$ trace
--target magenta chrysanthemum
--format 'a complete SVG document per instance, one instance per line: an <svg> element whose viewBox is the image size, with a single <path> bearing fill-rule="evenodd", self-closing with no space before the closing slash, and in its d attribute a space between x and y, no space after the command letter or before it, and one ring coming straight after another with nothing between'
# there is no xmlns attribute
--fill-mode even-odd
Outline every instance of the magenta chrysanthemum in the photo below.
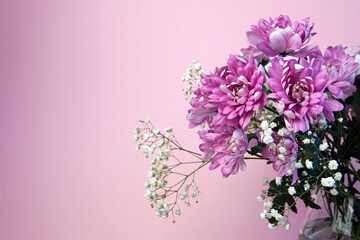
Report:
<svg viewBox="0 0 360 240"><path fill-rule="evenodd" d="M219 96L215 99L219 99L220 103L219 108L219 112L226 117L226 123L232 126L238 126L243 129L246 129L255 110L263 109L266 103L266 93L261 89L266 80L265 74L262 68L258 68L256 62L250 54L248 61L246 61L238 57L231 55L228 62L227 69L227 82L214 91L214 94Z"/></svg>
<svg viewBox="0 0 360 240"><path fill-rule="evenodd" d="M258 26L251 25L251 31L247 31L247 38L250 44L262 51L268 56L275 56L279 54L287 54L292 52L301 48L310 41L311 36L315 34L311 32L313 27L314 26L309 24L309 18L306 18L300 21L295 21L293 24L290 19L287 15L281 15L275 19L269 18L269 22L263 19L259 19Z"/></svg>
<svg viewBox="0 0 360 240"><path fill-rule="evenodd" d="M249 142L246 134L241 129L229 127L227 130L222 133L217 133L210 131L205 131L199 132L199 136L205 142L200 145L200 149L203 153L203 159L208 160L212 158L210 166L210 170L215 169L222 165L221 171L223 176L227 177L231 174L236 174L240 167L242 171L246 169L246 164L244 160L244 156L247 150L253 147L257 144L257 140L253 139Z"/></svg>
<svg viewBox="0 0 360 240"><path fill-rule="evenodd" d="M213 74L207 74L209 75L203 74L201 76L201 84L199 88L194 93L196 97L192 100L190 102L192 109L189 110L189 114L187 115L187 119L190 123L190 127L194 127L198 126L203 123L210 123L213 116L217 113L219 104L220 104L219 100L214 93L214 89L218 89L222 84L226 83L226 66L221 68L217 68Z"/></svg>
<svg viewBox="0 0 360 240"><path fill-rule="evenodd" d="M354 84L355 77L355 73L359 66L355 61L355 56L351 56L345 53L345 49L340 45L334 47L328 47L324 54L324 64L326 65L330 80L328 87L329 92L335 97L343 100L348 97L354 92L356 91L356 87Z"/></svg>
<svg viewBox="0 0 360 240"><path fill-rule="evenodd" d="M268 86L274 93L269 94L269 98L276 99L277 110L280 115L284 115L286 126L296 132L299 131L305 131L309 129L309 123L313 123L313 120L322 112L329 121L334 121L333 111L339 111L343 109L343 105L336 100L325 98L324 91L329 82L326 70L321 70L321 63L315 59L310 63L303 59L300 60L300 64L294 59L283 62L283 67L277 58L272 59L272 65L269 69L270 78L268 80Z"/></svg>

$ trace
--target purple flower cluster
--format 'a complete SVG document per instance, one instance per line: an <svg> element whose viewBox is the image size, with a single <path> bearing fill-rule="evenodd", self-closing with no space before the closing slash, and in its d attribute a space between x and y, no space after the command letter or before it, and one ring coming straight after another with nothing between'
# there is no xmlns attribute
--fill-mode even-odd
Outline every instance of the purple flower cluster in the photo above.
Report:
<svg viewBox="0 0 360 240"><path fill-rule="evenodd" d="M359 67L355 56L360 53L359 47L348 50L340 45L335 47L328 47L323 55L317 45L307 45L313 35L313 24L309 24L309 18L292 22L288 16L281 15L273 19L265 20L261 18L257 26L251 26L251 31L247 31L247 38L251 46L241 50L242 55L230 55L226 65L215 69L214 73L201 75L200 86L195 90L193 98L190 102L191 108L187 116L191 127L203 127L199 132L200 139L204 142L200 145L204 161L211 160L210 170L222 166L221 170L224 177L237 173L239 168L245 170L245 154L260 142L266 144L261 153L263 158L272 162L274 170L279 171L279 176L292 175L294 182L297 178L297 171L295 165L298 155L298 143L295 134L308 131L321 121L335 121L334 112L340 111L344 108L343 103L356 89L354 84L355 74ZM253 134L251 141L248 140L249 134ZM283 121L272 122L281 117ZM255 132L257 137L253 138Z"/></svg>

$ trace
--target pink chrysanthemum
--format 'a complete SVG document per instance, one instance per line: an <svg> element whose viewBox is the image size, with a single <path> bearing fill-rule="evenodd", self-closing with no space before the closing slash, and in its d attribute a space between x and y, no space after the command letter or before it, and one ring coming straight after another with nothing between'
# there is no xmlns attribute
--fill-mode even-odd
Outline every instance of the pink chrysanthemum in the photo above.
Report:
<svg viewBox="0 0 360 240"><path fill-rule="evenodd" d="M251 25L251 31L247 31L247 38L250 44L257 48L263 52L268 56L275 56L281 54L288 54L293 52L301 48L310 41L312 35L316 33L312 33L313 23L311 26L309 23L309 18L306 18L300 21L295 21L293 24L290 19L287 15L281 15L274 19L270 18L269 21L263 19L259 19L258 26Z"/></svg>
<svg viewBox="0 0 360 240"><path fill-rule="evenodd" d="M310 63L303 59L300 60L300 64L294 59L283 62L283 67L277 58L272 59L272 65L269 69L269 73L270 77L267 82L269 87L274 93L269 94L268 97L276 100L277 111L282 115L284 115L285 122L287 127L295 132L300 131L305 131L309 129L309 123L313 123L313 120L322 112L329 121L334 121L333 111L339 111L343 109L343 105L336 100L325 98L324 91L328 84L328 78L326 70L321 70L321 64L319 60L313 59Z"/></svg>
<svg viewBox="0 0 360 240"><path fill-rule="evenodd" d="M275 171L279 171L279 176L289 175L293 175L293 183L295 183L297 176L297 172L295 166L297 158L298 146L295 140L295 135L284 127L277 132L273 132L271 135L273 139L273 143L267 145L262 152L262 156L267 159L273 162L273 167ZM288 172L289 169L293 170L293 174Z"/></svg>
<svg viewBox="0 0 360 240"><path fill-rule="evenodd" d="M199 136L205 142L200 145L200 149L203 153L203 159L206 160L212 159L210 166L210 170L217 169L221 164L222 166L221 170L223 177L227 177L231 174L236 174L240 168L245 171L246 167L246 164L244 160L244 156L247 150L257 145L257 141L253 139L249 142L246 134L242 130L238 128L228 127L227 130L222 133L218 133L211 131L205 131L199 132Z"/></svg>
<svg viewBox="0 0 360 240"><path fill-rule="evenodd" d="M265 74L262 68L258 68L256 62L250 53L248 61L246 61L236 56L231 55L228 62L227 69L227 82L213 91L220 103L219 108L219 112L226 117L225 122L232 126L239 127L243 129L247 129L248 124L255 110L263 109L266 103L266 93L261 89L266 80Z"/></svg>
<svg viewBox="0 0 360 240"><path fill-rule="evenodd" d="M187 120L191 123L188 125L192 128L200 125L203 123L210 123L212 119L217 113L220 102L216 95L213 93L214 89L219 88L222 84L226 83L226 66L216 69L215 73L206 75L207 74L201 74L201 86L193 93L197 96L189 102L192 107L187 116Z"/></svg>
<svg viewBox="0 0 360 240"><path fill-rule="evenodd" d="M355 61L355 56L351 56L345 53L345 49L340 45L334 47L328 47L324 54L324 64L326 65L330 80L328 87L329 92L335 97L343 100L348 97L352 95L352 93L356 91L356 86L354 85L355 77L355 73L359 66Z"/></svg>

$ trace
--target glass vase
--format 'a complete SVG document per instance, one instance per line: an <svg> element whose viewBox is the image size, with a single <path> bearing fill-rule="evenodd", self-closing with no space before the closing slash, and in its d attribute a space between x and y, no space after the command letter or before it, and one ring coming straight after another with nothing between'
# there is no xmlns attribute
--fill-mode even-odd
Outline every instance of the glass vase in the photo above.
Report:
<svg viewBox="0 0 360 240"><path fill-rule="evenodd" d="M302 226L299 235L298 240L304 240L308 239L317 240L348 240L352 239L353 219L353 199L345 199L341 207L343 214L338 214L339 206L332 203L329 204L326 195L323 191L319 191L318 195L318 199L314 202L322 208L318 209L309 208L306 215Z"/></svg>

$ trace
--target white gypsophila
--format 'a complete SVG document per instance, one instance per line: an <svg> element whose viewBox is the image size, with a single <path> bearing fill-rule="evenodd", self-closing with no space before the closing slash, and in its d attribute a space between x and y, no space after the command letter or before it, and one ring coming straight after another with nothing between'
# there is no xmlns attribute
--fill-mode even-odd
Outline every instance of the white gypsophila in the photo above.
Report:
<svg viewBox="0 0 360 240"><path fill-rule="evenodd" d="M268 212L269 211L265 210L264 211L260 213L260 215L261 219L265 220Z"/></svg>
<svg viewBox="0 0 360 240"><path fill-rule="evenodd" d="M269 144L273 142L273 138L270 136L268 135L264 137L263 140L265 144Z"/></svg>
<svg viewBox="0 0 360 240"><path fill-rule="evenodd" d="M292 186L288 188L288 192L291 196L292 195L296 194L296 191L294 187Z"/></svg>
<svg viewBox="0 0 360 240"><path fill-rule="evenodd" d="M307 191L310 189L310 186L307 182L304 186L304 190Z"/></svg>
<svg viewBox="0 0 360 240"><path fill-rule="evenodd" d="M314 200L318 199L318 195L317 194L313 194L312 197Z"/></svg>
<svg viewBox="0 0 360 240"><path fill-rule="evenodd" d="M303 168L303 166L301 162L302 161L298 161L295 165L295 167L299 169L302 168Z"/></svg>
<svg viewBox="0 0 360 240"><path fill-rule="evenodd" d="M311 138L311 143L314 144L316 140L315 138Z"/></svg>
<svg viewBox="0 0 360 240"><path fill-rule="evenodd" d="M272 209L270 211L271 216L274 217L278 214L278 210Z"/></svg>
<svg viewBox="0 0 360 240"><path fill-rule="evenodd" d="M285 158L284 154L279 154L278 157L279 159L284 160Z"/></svg>
<svg viewBox="0 0 360 240"><path fill-rule="evenodd" d="M275 180L276 185L280 186L282 181L282 177L276 177Z"/></svg>
<svg viewBox="0 0 360 240"><path fill-rule="evenodd" d="M262 121L260 126L262 130L265 130L269 128L269 123L265 120L263 121Z"/></svg>
<svg viewBox="0 0 360 240"><path fill-rule="evenodd" d="M285 135L283 131L281 130L279 130L278 133L279 136L284 136Z"/></svg>
<svg viewBox="0 0 360 240"><path fill-rule="evenodd" d="M191 195L192 197L196 197L197 195L197 191L195 190L193 191L192 191Z"/></svg>
<svg viewBox="0 0 360 240"><path fill-rule="evenodd" d="M269 126L271 127L269 128L273 128L277 127L277 124L275 122L271 122Z"/></svg>
<svg viewBox="0 0 360 240"><path fill-rule="evenodd" d="M334 181L333 177L329 177L325 178L321 178L321 182L322 186L327 187L333 187L335 184L335 179Z"/></svg>
<svg viewBox="0 0 360 240"><path fill-rule="evenodd" d="M286 230L289 230L291 227L291 225L289 224L286 225Z"/></svg>
<svg viewBox="0 0 360 240"><path fill-rule="evenodd" d="M338 194L338 191L334 188L333 187L330 191L331 194L335 196L336 195Z"/></svg>
<svg viewBox="0 0 360 240"><path fill-rule="evenodd" d="M181 215L181 213L180 209L179 209L175 211L175 214L179 216Z"/></svg>
<svg viewBox="0 0 360 240"><path fill-rule="evenodd" d="M266 202L263 203L263 204L265 208L271 208L273 204L272 202L268 201Z"/></svg>
<svg viewBox="0 0 360 240"><path fill-rule="evenodd" d="M279 148L279 152L281 153L285 153L286 152L286 148L282 146L280 147Z"/></svg>
<svg viewBox="0 0 360 240"><path fill-rule="evenodd" d="M340 181L342 178L342 173L338 172L336 174L335 172L334 178L336 181Z"/></svg>
<svg viewBox="0 0 360 240"><path fill-rule="evenodd" d="M172 132L173 131L173 127L169 126L170 127L167 127L163 130L166 132Z"/></svg>
<svg viewBox="0 0 360 240"><path fill-rule="evenodd" d="M180 199L183 200L188 196L188 192L182 192L184 193L180 194Z"/></svg>
<svg viewBox="0 0 360 240"><path fill-rule="evenodd" d="M258 201L261 202L264 200L264 195L258 195L257 198Z"/></svg>
<svg viewBox="0 0 360 240"><path fill-rule="evenodd" d="M319 150L321 151L325 151L329 146L327 142L325 142L319 145Z"/></svg>
<svg viewBox="0 0 360 240"><path fill-rule="evenodd" d="M305 161L305 163L307 168L309 169L313 169L313 162L308 159Z"/></svg>
<svg viewBox="0 0 360 240"><path fill-rule="evenodd" d="M289 168L287 172L288 175L290 175L294 173L294 170L290 168Z"/></svg>
<svg viewBox="0 0 360 240"><path fill-rule="evenodd" d="M341 123L342 121L343 123L343 118L338 118L337 120Z"/></svg>
<svg viewBox="0 0 360 240"><path fill-rule="evenodd" d="M271 135L273 132L274 131L270 128L268 128L265 130L264 131L265 136L271 136Z"/></svg>
<svg viewBox="0 0 360 240"><path fill-rule="evenodd" d="M270 228L268 229L274 229L275 227L275 225L270 223L269 223L268 227Z"/></svg>
<svg viewBox="0 0 360 240"><path fill-rule="evenodd" d="M271 150L275 150L276 148L276 144L275 143L271 143L269 146Z"/></svg>
<svg viewBox="0 0 360 240"><path fill-rule="evenodd" d="M150 187L150 183L146 181L144 185L145 188L149 188Z"/></svg>
<svg viewBox="0 0 360 240"><path fill-rule="evenodd" d="M303 140L304 145L305 144L309 144L310 143L310 139L308 138L304 139Z"/></svg>
<svg viewBox="0 0 360 240"><path fill-rule="evenodd" d="M263 185L266 185L268 182L268 178L266 177L262 179L264 180L262 181Z"/></svg>
<svg viewBox="0 0 360 240"><path fill-rule="evenodd" d="M329 169L332 170L336 170L338 168L338 164L336 160L331 160L328 164Z"/></svg>

